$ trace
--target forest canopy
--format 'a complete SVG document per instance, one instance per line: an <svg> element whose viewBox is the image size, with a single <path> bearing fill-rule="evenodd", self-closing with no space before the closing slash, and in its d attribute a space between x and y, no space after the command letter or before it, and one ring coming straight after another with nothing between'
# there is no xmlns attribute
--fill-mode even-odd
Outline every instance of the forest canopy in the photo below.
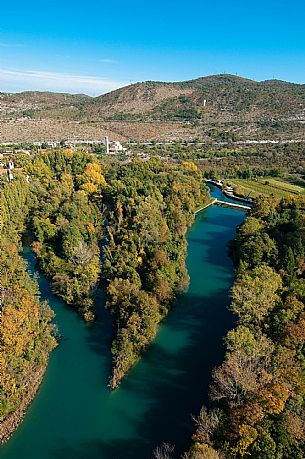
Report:
<svg viewBox="0 0 305 459"><path fill-rule="evenodd" d="M185 264L187 228L193 223L195 209L208 201L208 193L203 186L202 177L193 163L185 163L173 166L166 165L155 159L145 163L138 161L110 169L106 175L108 186L105 190L104 202L108 209L105 244L103 250L103 273L108 282L107 295L107 307L116 314L117 334L112 347L114 358L114 368L111 386L115 387L127 371L138 359L141 353L155 336L158 324L166 315L176 295L188 286L188 276Z"/></svg>

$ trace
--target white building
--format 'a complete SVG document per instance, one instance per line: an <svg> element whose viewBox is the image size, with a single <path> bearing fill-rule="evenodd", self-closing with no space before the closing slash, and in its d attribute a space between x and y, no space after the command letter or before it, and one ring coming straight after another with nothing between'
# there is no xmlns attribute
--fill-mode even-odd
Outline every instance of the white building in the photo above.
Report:
<svg viewBox="0 0 305 459"><path fill-rule="evenodd" d="M113 153L117 153L122 152L125 150L119 141L112 141L110 145L109 152Z"/></svg>
<svg viewBox="0 0 305 459"><path fill-rule="evenodd" d="M120 142L118 141L114 141L110 142L108 137L107 135L104 139L105 151L106 154L111 154L122 153L127 151L127 148L124 148Z"/></svg>

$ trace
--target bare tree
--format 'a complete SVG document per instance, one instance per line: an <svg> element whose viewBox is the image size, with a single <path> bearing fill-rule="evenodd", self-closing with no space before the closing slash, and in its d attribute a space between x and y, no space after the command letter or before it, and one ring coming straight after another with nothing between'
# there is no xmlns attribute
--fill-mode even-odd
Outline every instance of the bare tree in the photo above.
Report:
<svg viewBox="0 0 305 459"><path fill-rule="evenodd" d="M193 417L196 424L196 437L199 441L203 443L212 444L212 437L215 432L218 428L220 423L218 409L212 409L209 414L207 407L203 406L198 417Z"/></svg>
<svg viewBox="0 0 305 459"><path fill-rule="evenodd" d="M82 266L88 263L92 258L94 254L92 249L85 242L81 241L80 241L78 245L74 248L73 255L70 260L76 265L80 265Z"/></svg>
<svg viewBox="0 0 305 459"><path fill-rule="evenodd" d="M166 443L163 443L162 446L159 447L159 446L153 451L153 455L155 459L170 459L172 458L172 454L174 450L174 446L170 444Z"/></svg>

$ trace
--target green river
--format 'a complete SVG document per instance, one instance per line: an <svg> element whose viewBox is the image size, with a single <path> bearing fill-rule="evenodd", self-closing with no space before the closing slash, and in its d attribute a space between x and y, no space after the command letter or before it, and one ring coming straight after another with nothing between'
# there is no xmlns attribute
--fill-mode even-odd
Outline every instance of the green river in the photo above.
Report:
<svg viewBox="0 0 305 459"><path fill-rule="evenodd" d="M60 344L51 357L43 383L23 422L11 438L0 450L1 459L150 459L154 448L164 442L174 444L177 457L188 448L194 428L191 414L196 415L207 398L211 369L223 359L223 337L234 321L227 309L229 289L233 281L233 271L231 262L227 255L227 242L233 238L237 227L245 217L244 211L216 206L212 206L199 214L188 234L188 248L187 265L191 280L189 290L179 298L169 316L161 325L156 339L136 366L132 369L118 389L112 393L107 386L111 368L110 346L113 330L110 317L103 307L102 293L97 302L100 312L98 321L93 325L85 324L77 314L51 293L50 285L43 276L39 274L39 282L42 298L47 300L56 314L55 321L62 336ZM29 263L29 269L34 273L36 261L28 248L24 255ZM213 192L219 195L219 189Z"/></svg>

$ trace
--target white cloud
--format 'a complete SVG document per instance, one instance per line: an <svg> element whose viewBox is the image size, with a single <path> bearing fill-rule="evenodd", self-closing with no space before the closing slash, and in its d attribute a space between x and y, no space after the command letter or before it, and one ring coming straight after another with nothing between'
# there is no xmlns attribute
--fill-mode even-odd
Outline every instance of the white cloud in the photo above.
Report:
<svg viewBox="0 0 305 459"><path fill-rule="evenodd" d="M0 92L5 91L12 92L28 90L43 90L76 93L84 93L92 95L102 94L126 85L126 82L113 80L106 77L101 77L52 72L29 70L3 69L0 68Z"/></svg>

